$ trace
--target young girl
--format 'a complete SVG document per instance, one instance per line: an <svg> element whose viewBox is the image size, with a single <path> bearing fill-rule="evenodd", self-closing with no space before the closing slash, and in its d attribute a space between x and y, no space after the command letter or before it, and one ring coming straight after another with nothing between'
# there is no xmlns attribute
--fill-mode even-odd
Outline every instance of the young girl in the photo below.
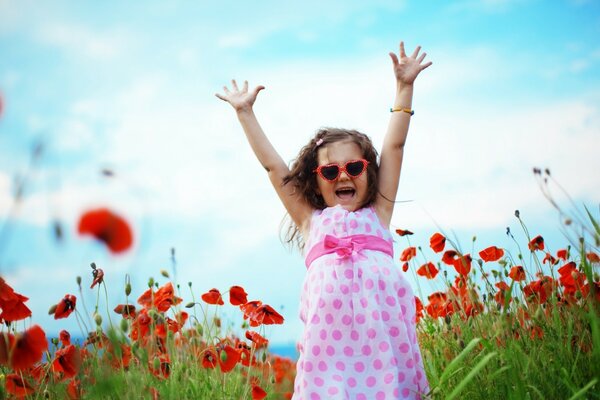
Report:
<svg viewBox="0 0 600 400"><path fill-rule="evenodd" d="M266 137L253 112L252 106L263 86L258 86L250 92L246 81L240 91L234 79L231 90L224 86L224 94L215 95L233 106L253 151L264 168L293 222L289 240L298 243L305 253L307 272L302 291L300 317L306 327L299 347L300 351L293 399L415 399L429 390L416 337L414 296L410 287L394 263L392 242L389 227L397 191L405 143L412 111L413 83L420 72L432 64L423 62L426 53L419 54L420 46L409 56L405 55L404 44L400 42L399 56L390 52L396 81L396 95L379 162L371 140L364 134L351 130L325 128L320 130L302 150L290 170Z"/></svg>

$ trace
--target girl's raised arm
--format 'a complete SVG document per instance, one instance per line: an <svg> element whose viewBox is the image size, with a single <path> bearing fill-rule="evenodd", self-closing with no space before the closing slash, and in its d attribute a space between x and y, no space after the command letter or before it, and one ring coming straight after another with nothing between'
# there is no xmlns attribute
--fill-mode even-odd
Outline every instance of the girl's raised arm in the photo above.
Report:
<svg viewBox="0 0 600 400"><path fill-rule="evenodd" d="M388 227L391 220L398 187L405 143L407 137L412 109L413 83L420 72L431 65L431 62L423 63L426 53L419 54L421 47L418 45L410 57L406 55L403 42L401 40L399 57L393 53L389 53L393 63L393 67L396 80L396 94L388 127L381 152L378 185L379 193L375 202L375 208L380 219Z"/></svg>
<svg viewBox="0 0 600 400"><path fill-rule="evenodd" d="M283 180L291 171L272 145L264 133L253 111L253 105L259 92L264 89L264 86L257 86L252 91L248 91L248 82L245 81L241 91L238 87L236 81L232 79L232 88L231 92L225 85L223 89L224 93L215 95L220 99L227 102L234 108L251 147L259 161L268 174L272 184L290 216L296 225L303 231L310 219L312 212L311 206L305 201L301 194L296 192L291 184L284 185Z"/></svg>

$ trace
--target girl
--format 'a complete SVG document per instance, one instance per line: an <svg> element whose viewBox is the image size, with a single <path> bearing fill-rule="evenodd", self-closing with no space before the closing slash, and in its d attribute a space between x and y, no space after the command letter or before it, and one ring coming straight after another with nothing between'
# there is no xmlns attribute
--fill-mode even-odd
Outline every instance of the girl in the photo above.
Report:
<svg viewBox="0 0 600 400"><path fill-rule="evenodd" d="M253 112L253 105L263 86L258 86L250 92L246 81L240 91L234 79L231 90L224 86L224 93L215 95L233 106L253 151L264 168L293 222L288 238L305 250L307 272L301 297L300 317L306 327L299 346L300 354L294 388L294 399L394 399L419 398L428 388L416 336L414 296L410 287L394 263L392 243L389 227L397 191L405 143L412 111L413 84L418 74L433 63L423 63L426 53L419 55L420 47L416 48L410 57L405 54L404 43L400 42L399 56L390 52L396 81L396 96L378 164L377 153L368 137L356 131L326 128L320 130L302 150L290 170L266 137Z"/></svg>

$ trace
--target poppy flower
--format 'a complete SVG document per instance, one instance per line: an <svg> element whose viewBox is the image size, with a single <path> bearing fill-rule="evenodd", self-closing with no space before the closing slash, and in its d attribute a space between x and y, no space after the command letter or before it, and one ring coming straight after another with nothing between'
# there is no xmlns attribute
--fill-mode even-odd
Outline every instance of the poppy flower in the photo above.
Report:
<svg viewBox="0 0 600 400"><path fill-rule="evenodd" d="M238 351L234 348L229 345L225 345L220 349L219 356L219 365L222 373L226 373L231 371L235 366L240 359L240 355Z"/></svg>
<svg viewBox="0 0 600 400"><path fill-rule="evenodd" d="M105 208L101 208L88 211L81 216L78 227L79 233L83 235L88 234L93 236L98 240L104 243L112 253L120 253L126 251L131 247L133 240L133 236L132 231L127 221L120 216Z"/></svg>
<svg viewBox="0 0 600 400"><path fill-rule="evenodd" d="M230 303L235 306L241 305L246 303L247 301L247 294L243 288L239 286L232 286L229 291L229 293Z"/></svg>
<svg viewBox="0 0 600 400"><path fill-rule="evenodd" d="M71 336L69 332L65 330L61 330L59 334L59 339L61 342L63 346L67 346L71 344L70 340Z"/></svg>
<svg viewBox="0 0 600 400"><path fill-rule="evenodd" d="M514 281L522 281L526 279L525 269L521 266L514 266L510 269L509 273L509 277Z"/></svg>
<svg viewBox="0 0 600 400"><path fill-rule="evenodd" d="M544 250L544 240L542 236L538 235L529 242L528 247L530 251L540 250Z"/></svg>
<svg viewBox="0 0 600 400"><path fill-rule="evenodd" d="M136 309L134 305L126 304L119 304L114 308L114 312L118 313L116 314L120 314L125 318L131 318L135 317L136 313Z"/></svg>
<svg viewBox="0 0 600 400"><path fill-rule="evenodd" d="M479 255L483 261L487 262L491 262L499 260L504 254L504 250L499 248L495 246L491 246L479 252Z"/></svg>
<svg viewBox="0 0 600 400"><path fill-rule="evenodd" d="M31 310L23 303L29 299L28 298L14 291L12 287L7 284L0 276L0 321L3 320L9 322L21 320L31 316Z"/></svg>
<svg viewBox="0 0 600 400"><path fill-rule="evenodd" d="M417 271L417 275L428 277L426 278L431 279L435 278L439 271L432 262L428 262L428 263L422 265Z"/></svg>
<svg viewBox="0 0 600 400"><path fill-rule="evenodd" d="M548 276L544 276L537 280L530 283L523 287L523 293L525 298L528 303L535 303L544 304L548 298L551 294L555 285L554 280Z"/></svg>
<svg viewBox="0 0 600 400"><path fill-rule="evenodd" d="M67 393L70 399L74 400L83 398L83 393L80 380L76 379L71 379L68 384L67 387Z"/></svg>
<svg viewBox="0 0 600 400"><path fill-rule="evenodd" d="M54 319L59 319L66 318L75 310L76 306L76 296L68 294L57 304L54 315Z"/></svg>
<svg viewBox="0 0 600 400"><path fill-rule="evenodd" d="M166 312L171 306L181 303L182 299L176 296L174 290L172 283L169 282L164 285L158 289L154 295L154 305L158 310L162 312Z"/></svg>
<svg viewBox="0 0 600 400"><path fill-rule="evenodd" d="M423 304L419 297L415 296L415 305L416 313L415 318L416 316L416 322L418 323L421 318L423 318L423 311L424 309Z"/></svg>
<svg viewBox="0 0 600 400"><path fill-rule="evenodd" d="M454 265L454 262L458 254L455 250L448 250L446 251L445 251L442 257L441 261L448 265Z"/></svg>
<svg viewBox="0 0 600 400"><path fill-rule="evenodd" d="M149 370L155 377L160 378L168 378L170 374L170 360L168 355L163 353L155 357L151 363L149 360Z"/></svg>
<svg viewBox="0 0 600 400"><path fill-rule="evenodd" d="M260 386L256 385L252 385L252 393L251 391L252 399L255 400L260 400L264 399L267 395L267 394Z"/></svg>
<svg viewBox="0 0 600 400"><path fill-rule="evenodd" d="M244 319L248 319L262 304L263 303L259 300L255 300L253 301L249 301L242 305L240 305L240 310L244 313L243 317Z"/></svg>
<svg viewBox="0 0 600 400"><path fill-rule="evenodd" d="M48 349L48 344L45 333L39 325L35 325L24 332L15 335L9 358L9 364L15 371L27 369L42 359L43 353Z"/></svg>
<svg viewBox="0 0 600 400"><path fill-rule="evenodd" d="M558 263L558 260L552 256L548 251L542 261L543 265L544 264L549 261L549 265L554 265Z"/></svg>
<svg viewBox="0 0 600 400"><path fill-rule="evenodd" d="M202 361L201 363L203 367L209 369L213 369L216 367L217 363L217 355L215 351L210 348L205 350L203 355L202 357Z"/></svg>
<svg viewBox="0 0 600 400"><path fill-rule="evenodd" d="M461 275L465 276L470 272L472 259L470 255L468 254L463 256L455 259L453 265L457 272Z"/></svg>
<svg viewBox="0 0 600 400"><path fill-rule="evenodd" d="M54 360L52 362L52 370L57 373L61 373L63 378L70 378L74 377L78 373L81 362L81 357L78 349L72 344L67 346L56 351Z"/></svg>
<svg viewBox="0 0 600 400"><path fill-rule="evenodd" d="M256 327L262 324L266 325L277 324L283 324L284 320L283 316L282 316L269 305L263 304L256 309L249 317L250 322L250 326Z"/></svg>
<svg viewBox="0 0 600 400"><path fill-rule="evenodd" d="M251 341L253 342L259 347L267 346L269 341L258 333L254 331L247 330L245 333L246 338Z"/></svg>
<svg viewBox="0 0 600 400"><path fill-rule="evenodd" d="M597 254L593 252L590 252L586 254L586 258L587 258L589 262L594 263L600 263L600 256Z"/></svg>
<svg viewBox="0 0 600 400"><path fill-rule="evenodd" d="M218 305L224 305L224 303L222 299L222 297L218 289L214 288L201 295L202 300L209 304Z"/></svg>
<svg viewBox="0 0 600 400"><path fill-rule="evenodd" d="M396 233L400 236L413 235L413 232L409 231L410 230L396 229Z"/></svg>
<svg viewBox="0 0 600 400"><path fill-rule="evenodd" d="M557 258L562 260L565 261L567 260L568 256L568 250L566 249L562 249L557 251Z"/></svg>
<svg viewBox="0 0 600 400"><path fill-rule="evenodd" d="M409 261L414 257L416 256L416 247L411 247L413 246L406 248L402 253L400 257L400 261Z"/></svg>
<svg viewBox="0 0 600 400"><path fill-rule="evenodd" d="M438 253L444 250L446 238L441 234L439 233L435 233L431 236L430 241L430 246L434 252Z"/></svg>
<svg viewBox="0 0 600 400"><path fill-rule="evenodd" d="M148 309L152 307L153 305L153 301L154 293L152 289L153 288L148 288L137 300L137 302L144 307Z"/></svg>
<svg viewBox="0 0 600 400"><path fill-rule="evenodd" d="M442 316L444 303L445 303L447 299L447 295L442 292L435 292L428 296L429 303L425 306L425 310L432 318L436 318Z"/></svg>
<svg viewBox="0 0 600 400"><path fill-rule="evenodd" d="M10 374L5 377L5 388L8 393L20 398L33 394L35 390L28 381L25 380L21 375L17 374Z"/></svg>
<svg viewBox="0 0 600 400"><path fill-rule="evenodd" d="M409 268L409 264L408 262L404 262L402 266L402 268L403 272L407 272Z"/></svg>
<svg viewBox="0 0 600 400"><path fill-rule="evenodd" d="M90 288L91 289L97 284L99 284L103 282L104 274L103 270L99 268L94 268L92 272L94 278Z"/></svg>

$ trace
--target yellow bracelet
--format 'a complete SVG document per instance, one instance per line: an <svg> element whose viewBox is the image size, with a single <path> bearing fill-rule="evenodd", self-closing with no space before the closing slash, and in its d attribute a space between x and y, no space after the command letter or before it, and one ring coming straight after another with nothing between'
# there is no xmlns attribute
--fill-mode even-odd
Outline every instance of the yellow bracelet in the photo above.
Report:
<svg viewBox="0 0 600 400"><path fill-rule="evenodd" d="M390 108L390 112L404 112L410 114L411 116L414 115L414 110L413 110L409 108Z"/></svg>

